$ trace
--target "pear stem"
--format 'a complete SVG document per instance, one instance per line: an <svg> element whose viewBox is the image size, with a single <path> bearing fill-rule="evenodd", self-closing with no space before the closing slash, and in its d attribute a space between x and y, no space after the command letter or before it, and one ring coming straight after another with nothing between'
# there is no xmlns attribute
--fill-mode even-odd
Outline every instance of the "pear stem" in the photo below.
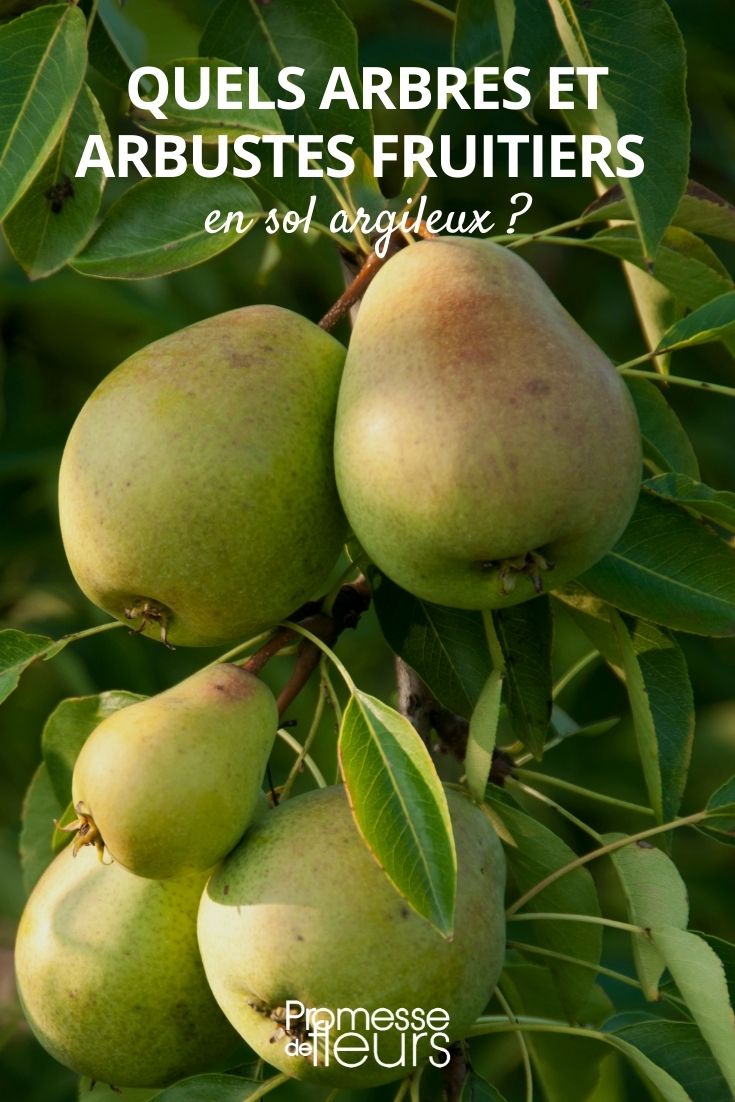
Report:
<svg viewBox="0 0 735 1102"><path fill-rule="evenodd" d="M353 280L320 321L318 326L330 332L349 312L363 296L372 281L383 266L395 253L406 245L415 243L409 235L413 234L424 239L434 239L437 235L428 230L426 222L415 220L404 229L398 225L390 234L388 244L383 255L379 256L375 251L371 252Z"/></svg>
<svg viewBox="0 0 735 1102"><path fill-rule="evenodd" d="M319 326L327 331L331 331L338 323L362 297L375 276L391 254L392 250L388 249L383 257L379 257L374 251L370 254L358 273L342 294L319 322Z"/></svg>

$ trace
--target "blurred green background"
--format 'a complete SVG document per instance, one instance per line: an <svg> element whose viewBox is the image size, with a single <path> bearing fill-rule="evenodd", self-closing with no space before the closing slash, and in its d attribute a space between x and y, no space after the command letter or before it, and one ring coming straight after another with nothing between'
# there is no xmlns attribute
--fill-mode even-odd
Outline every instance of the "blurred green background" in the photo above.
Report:
<svg viewBox="0 0 735 1102"><path fill-rule="evenodd" d="M259 230L207 265L163 279L129 283L87 279L68 270L32 285L0 245L1 402L0 507L0 616L3 625L56 636L102 622L101 615L79 594L67 569L58 533L55 480L64 439L81 405L100 378L135 349L203 317L256 301L282 304L317 320L340 293L343 279L334 246L324 238L266 238ZM17 851L23 793L39 761L39 741L45 718L61 698L112 688L155 694L210 659L209 651L170 651L121 629L70 647L51 663L32 667L0 714L0 1085L8 1102L66 1102L76 1097L76 1079L42 1053L21 1020L12 983L12 945L23 898ZM735 20L722 19L724 4L678 0L672 6L684 32L690 59L689 89L694 125L692 177L732 201L735 197ZM549 756L544 768L582 784L633 799L645 798L623 692L610 673L594 664L564 694L562 705L580 722L615 714L621 723L601 738L569 742ZM588 252L539 246L525 252L567 308L616 361L641 353L642 338L619 264ZM696 809L735 768L735 643L684 637L698 708L697 741L684 811ZM357 21L363 64L448 64L450 23L403 0L349 0L344 5ZM429 193L435 206L451 209L493 208L503 219L511 193L529 190L535 205L518 226L527 231L573 218L594 197L589 181L473 180L434 182ZM110 4L135 64L194 55L202 25L216 5L198 0L129 0L123 9ZM735 940L732 851L693 833L677 835L674 853L690 889L693 927ZM705 483L720 489L735 489L732 441L735 407L730 399L672 387L667 395L694 442ZM356 632L344 636L339 648L360 687L390 698L393 688L392 659L370 614ZM733 362L719 345L678 355L676 373L734 384ZM511 1038L487 1044L481 1063L513 1099L519 1087L518 1050ZM592 1099L640 1099L643 1088L612 1060L606 1062L605 1082ZM568 806L603 831L638 829L636 819L569 800ZM561 673L588 648L570 623L559 624L555 661ZM126 126L121 94L94 74L91 81L114 131ZM334 723L328 715L314 755L329 779L334 776ZM606 868L595 868L607 913L617 915L620 907ZM607 939L609 966L631 970L625 939ZM441 128L457 133L482 122L450 109ZM279 744L273 761L275 781L283 780L291 762L290 750ZM290 713L303 731L315 697L308 691ZM637 993L607 983L618 1006L639 1006ZM389 124L392 131L420 131L424 119L408 115ZM282 658L266 672L274 686L285 677L289 662ZM492 125L517 131L518 116L496 112ZM731 271L735 269L735 248L713 244ZM541 129L558 131L561 121L538 109ZM556 819L547 820L575 846L583 841ZM106 203L120 191L113 180Z"/></svg>

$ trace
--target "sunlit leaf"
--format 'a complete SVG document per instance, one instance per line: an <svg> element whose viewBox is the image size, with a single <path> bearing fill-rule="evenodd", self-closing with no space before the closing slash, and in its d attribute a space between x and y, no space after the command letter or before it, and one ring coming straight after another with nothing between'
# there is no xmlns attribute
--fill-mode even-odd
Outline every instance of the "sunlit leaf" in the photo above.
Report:
<svg viewBox="0 0 735 1102"><path fill-rule="evenodd" d="M709 945L694 933L663 925L651 928L651 935L714 1057L732 1091L735 1092L735 1025L722 963Z"/></svg>
<svg viewBox="0 0 735 1102"><path fill-rule="evenodd" d="M689 913L687 890L679 872L671 859L661 850L644 841L625 846L612 852L610 856L619 878L627 903L629 922L647 929L656 924L663 922L678 929L686 929ZM637 973L647 1000L658 999L658 984L666 966L660 952L646 935L633 935L633 950ZM620 834L608 834L603 836L604 843L620 840L626 836Z"/></svg>
<svg viewBox="0 0 735 1102"><path fill-rule="evenodd" d="M70 265L82 274L107 278L140 279L163 275L199 264L235 244L262 216L262 206L252 191L243 181L227 175L212 179L203 179L190 168L181 177L144 179L132 187L115 203L83 252ZM204 221L212 211L219 211L222 217L233 211L241 212L243 233L235 226L226 232L207 232Z"/></svg>
<svg viewBox="0 0 735 1102"><path fill-rule="evenodd" d="M3 75L3 93L0 102L0 222L4 219L26 190L51 153L62 133L72 110L84 77L86 62L85 21L80 9L68 4L54 4L29 12L0 28L0 71Z"/></svg>
<svg viewBox="0 0 735 1102"><path fill-rule="evenodd" d="M408 720L377 698L358 692L351 699L344 713L339 739L339 759L353 814L363 838L397 889L417 912L428 920L445 936L452 932L456 889L456 855L446 796L427 749Z"/></svg>

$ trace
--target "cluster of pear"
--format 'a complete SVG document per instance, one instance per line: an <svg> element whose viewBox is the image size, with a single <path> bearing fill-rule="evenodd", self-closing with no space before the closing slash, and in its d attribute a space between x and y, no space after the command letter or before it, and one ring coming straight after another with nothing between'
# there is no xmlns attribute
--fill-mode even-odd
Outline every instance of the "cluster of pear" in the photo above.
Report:
<svg viewBox="0 0 735 1102"><path fill-rule="evenodd" d="M347 354L335 338L292 312L269 306L246 307L199 323L138 352L109 375L88 400L70 434L60 472L60 517L69 563L84 593L112 615L169 644L204 646L246 639L291 615L327 585L349 526L379 568L418 597L463 608L493 608L525 600L586 570L611 547L632 513L640 478L640 440L632 404L613 367L526 264L504 248L476 240L439 239L402 250L379 271L363 300ZM118 1086L159 1086L187 1074L236 1064L242 1038L264 1059L294 1076L353 1088L390 1081L429 1053L427 1037L407 1056L398 1027L385 1032L381 1049L350 1070L319 1059L282 1017L288 1001L319 1008L444 1008L451 1040L462 1036L487 1003L502 966L504 861L498 840L482 811L455 789L446 791L459 863L454 939L448 941L404 902L365 846L340 786L297 797L270 811L260 789L278 727L278 706L265 684L235 663L208 666L169 691L106 717L82 748L72 778L77 837L38 881L20 923L16 952L18 987L29 1023L47 1050L80 1073Z"/></svg>
<svg viewBox="0 0 735 1102"><path fill-rule="evenodd" d="M335 564L349 524L368 555L385 574L420 598L461 608L497 608L531 598L543 588L557 588L595 564L617 540L632 513L640 485L641 447L636 415L626 388L610 361L559 304L533 269L508 249L477 239L439 238L402 250L380 270L363 299L347 353L332 336L291 311L271 306L248 307L210 318L144 348L112 372L88 399L69 436L60 471L60 520L68 560L81 589L101 608L175 644L202 646L246 638L278 622L317 594Z"/></svg>
<svg viewBox="0 0 735 1102"><path fill-rule="evenodd" d="M342 1087L372 1086L398 1078L436 1050L430 1033L422 1033L408 1046L400 1023L381 1034L379 1046L348 1066L329 1054L350 1025L331 1031L328 1052L313 1043L312 1027L300 1020L290 1027L283 1010L292 1004L317 1011L442 1009L446 1015L444 1042L462 1037L486 1005L499 976L504 954L504 857L489 820L465 793L446 791L459 864L454 936L448 941L405 903L366 847L355 824L342 785L294 797L271 811L257 784L276 728L263 684L236 668L219 667L205 682L199 674L159 698L131 706L102 722L85 746L75 771L75 790L89 795L91 808L109 828L109 862L96 859L94 847L76 843L59 854L35 886L21 918L16 945L16 973L21 1002L31 1028L49 1053L78 1073L117 1086L162 1087L186 1075L232 1067L248 1059L242 1039L261 1057L294 1077ZM206 746L212 759L229 756L234 769L219 789L209 790L196 771ZM102 753L107 738L113 750L129 739L132 753L141 751L138 780L125 755L120 765ZM232 836L243 830L241 807L225 822L232 792L249 808L243 840L232 850ZM130 785L131 806L114 797L122 775ZM237 719L241 724L239 751L231 736ZM210 784L221 764L204 769ZM213 691L232 695L217 703ZM112 793L110 807L97 800ZM251 772L241 770L250 754Z"/></svg>

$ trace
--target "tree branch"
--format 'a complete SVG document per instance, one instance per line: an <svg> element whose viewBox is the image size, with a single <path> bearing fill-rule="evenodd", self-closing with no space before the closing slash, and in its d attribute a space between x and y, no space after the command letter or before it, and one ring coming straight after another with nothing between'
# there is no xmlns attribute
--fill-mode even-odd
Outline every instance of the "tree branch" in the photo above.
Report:
<svg viewBox="0 0 735 1102"><path fill-rule="evenodd" d="M297 621L329 646L333 646L343 631L356 627L362 614L370 605L370 591L366 578L360 577L355 582L342 586L333 603L331 613L325 613L317 602L307 605L302 609ZM295 665L288 681L277 698L279 716L282 716L307 683L319 663L321 652L315 644L299 635L291 629L281 628L256 653L242 663L242 667L249 672L257 675L273 657L296 640L300 639Z"/></svg>

